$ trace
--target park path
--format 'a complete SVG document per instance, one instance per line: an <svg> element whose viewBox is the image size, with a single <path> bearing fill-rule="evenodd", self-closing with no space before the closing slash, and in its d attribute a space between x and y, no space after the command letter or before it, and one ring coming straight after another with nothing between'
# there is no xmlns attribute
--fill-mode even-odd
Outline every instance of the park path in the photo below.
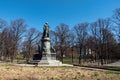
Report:
<svg viewBox="0 0 120 80"><path fill-rule="evenodd" d="M111 66L120 67L120 60L117 61L109 64L105 64L105 66Z"/></svg>
<svg viewBox="0 0 120 80"><path fill-rule="evenodd" d="M101 63L99 62L100 63L96 62L86 62L82 64L85 66L101 66ZM109 66L120 67L120 60L118 60L112 63L102 65L104 66Z"/></svg>

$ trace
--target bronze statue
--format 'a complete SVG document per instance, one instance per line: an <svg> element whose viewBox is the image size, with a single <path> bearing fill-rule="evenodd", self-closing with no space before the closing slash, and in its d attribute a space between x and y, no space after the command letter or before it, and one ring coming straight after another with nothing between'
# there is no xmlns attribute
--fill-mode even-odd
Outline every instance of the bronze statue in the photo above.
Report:
<svg viewBox="0 0 120 80"><path fill-rule="evenodd" d="M45 23L44 26L43 31L44 29L43 33L43 37L41 38L45 38L49 37L49 27L48 23Z"/></svg>

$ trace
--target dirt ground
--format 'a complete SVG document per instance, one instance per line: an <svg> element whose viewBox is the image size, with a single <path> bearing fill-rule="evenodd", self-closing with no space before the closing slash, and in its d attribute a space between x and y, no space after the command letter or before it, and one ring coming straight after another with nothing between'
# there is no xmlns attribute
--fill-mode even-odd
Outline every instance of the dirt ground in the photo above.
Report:
<svg viewBox="0 0 120 80"><path fill-rule="evenodd" d="M83 69L76 67L31 67L21 66L5 65L0 65L0 80L120 80L120 73L113 72L107 71L96 71Z"/></svg>

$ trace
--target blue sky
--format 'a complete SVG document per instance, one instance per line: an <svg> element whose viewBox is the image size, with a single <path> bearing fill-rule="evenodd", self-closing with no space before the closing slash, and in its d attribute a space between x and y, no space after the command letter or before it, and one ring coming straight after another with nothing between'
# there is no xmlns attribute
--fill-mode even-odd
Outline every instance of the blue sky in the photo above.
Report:
<svg viewBox="0 0 120 80"><path fill-rule="evenodd" d="M77 24L83 22L93 22L97 20L99 18L104 18L111 17L113 13L113 10L117 9L115 8L120 8L120 0L0 0L0 18L2 18L8 21L13 20L18 18L22 18L26 20L26 22L29 26L30 27L34 27L41 31L42 31L43 26L45 22L48 22L51 28L52 29L53 29L58 25L61 23L63 23L67 24L71 27L72 27Z"/></svg>

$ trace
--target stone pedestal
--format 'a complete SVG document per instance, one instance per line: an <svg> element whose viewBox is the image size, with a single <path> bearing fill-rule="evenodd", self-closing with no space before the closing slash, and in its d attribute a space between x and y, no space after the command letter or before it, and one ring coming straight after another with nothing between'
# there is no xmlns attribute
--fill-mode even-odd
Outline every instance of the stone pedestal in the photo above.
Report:
<svg viewBox="0 0 120 80"><path fill-rule="evenodd" d="M49 38L44 38L40 41L42 41L42 58L38 64L39 65L58 65L62 64L60 61L56 60L56 53L51 53L50 40Z"/></svg>
<svg viewBox="0 0 120 80"><path fill-rule="evenodd" d="M41 45L42 49L42 54L51 54L50 47L51 49L50 44L50 39L48 38L44 38L40 41L42 42L42 47Z"/></svg>

